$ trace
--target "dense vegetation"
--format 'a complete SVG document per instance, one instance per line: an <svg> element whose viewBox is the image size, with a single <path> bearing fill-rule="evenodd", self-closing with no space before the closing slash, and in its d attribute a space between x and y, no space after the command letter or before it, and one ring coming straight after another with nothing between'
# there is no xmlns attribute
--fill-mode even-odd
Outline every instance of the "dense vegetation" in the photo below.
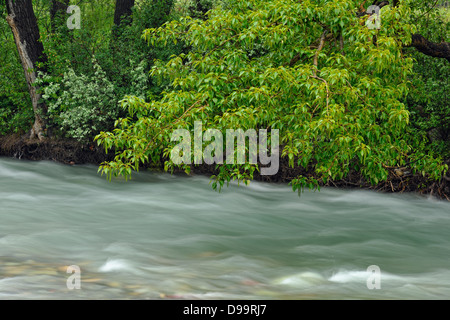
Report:
<svg viewBox="0 0 450 320"><path fill-rule="evenodd" d="M214 128L224 132L228 129L278 129L280 133L281 155L293 167L302 166L307 172L291 179L294 191L345 178L352 171L359 172L366 181L375 184L388 179L389 170L396 168L425 176L432 181L441 180L448 167L444 162L450 155L449 60L425 55L411 47L411 35L417 32L434 42L448 41L450 25L445 1L404 1L382 7L380 29L369 27L367 15L359 15L364 1L350 0L223 0L174 1L170 0L136 0L131 16L125 17L118 26L114 21L114 0L80 2L82 27L71 31L66 27L67 13L51 18L50 11L53 1L39 0L33 3L47 60L36 82L49 111L45 115L48 138L61 137L92 144L93 140L116 153L115 161L102 163L101 170L109 176L128 175L145 163L164 166L167 170L177 167L168 156L176 143L170 139L174 129L184 128L194 132L194 121L201 121L205 130ZM0 21L1 46L0 53L0 134L25 133L35 120L13 36L4 18ZM248 163L242 164L218 164L212 187L219 187L231 180L250 181L261 165ZM191 166L182 163L181 168L189 172ZM5 17L7 13L2 4L0 14Z"/></svg>
<svg viewBox="0 0 450 320"><path fill-rule="evenodd" d="M411 126L414 131L414 135L419 136L426 133L425 142L428 151L442 156L447 159L450 158L450 71L449 63L446 60L433 58L422 54L412 49L408 49L407 53L415 59L413 71L409 78L411 82L409 93L405 100L406 105L411 113ZM443 6L436 10L432 10L432 3L427 2L422 10L413 11L414 15L413 20L417 23L417 27L427 38L437 42L448 40L450 31L450 2L441 2L442 4L446 3L446 7Z"/></svg>

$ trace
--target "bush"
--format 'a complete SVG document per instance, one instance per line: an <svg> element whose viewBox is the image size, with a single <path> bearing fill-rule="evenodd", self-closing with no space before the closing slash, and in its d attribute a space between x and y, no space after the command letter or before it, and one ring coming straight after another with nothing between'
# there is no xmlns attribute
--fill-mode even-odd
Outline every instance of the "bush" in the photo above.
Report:
<svg viewBox="0 0 450 320"><path fill-rule="evenodd" d="M412 88L406 100L407 105L410 112L412 125L417 131L416 135L425 134L429 142L428 149L445 157L450 157L450 101L449 97L450 87L450 69L447 61L437 59L422 55L416 55L417 62L414 66L414 77L411 79L412 83Z"/></svg>
<svg viewBox="0 0 450 320"><path fill-rule="evenodd" d="M73 69L69 69L64 75L60 82L54 82L56 79L48 75L41 75L37 82L39 85L43 85L43 98L46 102L48 106L48 113L49 127L59 129L67 136L84 142L90 140L98 133L103 130L107 130L112 128L115 121L119 115L118 101L120 96L117 93L115 84L109 80L106 74L96 60L92 59L93 69L92 75L87 75L83 74L77 75ZM130 70L131 80L127 93L144 98L147 87L147 77L143 71L145 66L144 61ZM131 61L130 66L135 64Z"/></svg>
<svg viewBox="0 0 450 320"><path fill-rule="evenodd" d="M15 101L9 97L5 96L0 96L0 136L9 134L14 133L23 133L28 130L31 126L34 120L34 116L29 97L25 95L21 104ZM29 102L30 105L26 104Z"/></svg>
<svg viewBox="0 0 450 320"><path fill-rule="evenodd" d="M426 149L433 153L440 155L447 158L450 157L450 101L449 97L450 87L450 70L448 61L427 56L420 53L415 50L410 49L408 52L415 60L413 72L409 79L412 85L405 102L410 112L411 121L413 133L417 138L423 137L426 145ZM450 10L445 8L438 10L433 10L432 3L425 2L413 12L414 14L413 18L416 23L417 31L431 41L436 42L441 42L450 37L450 22L448 18Z"/></svg>

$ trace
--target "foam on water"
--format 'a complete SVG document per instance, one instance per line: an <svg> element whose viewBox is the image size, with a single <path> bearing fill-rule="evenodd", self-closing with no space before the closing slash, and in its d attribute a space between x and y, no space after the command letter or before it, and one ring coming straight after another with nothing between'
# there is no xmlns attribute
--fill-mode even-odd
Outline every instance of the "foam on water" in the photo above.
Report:
<svg viewBox="0 0 450 320"><path fill-rule="evenodd" d="M354 282L359 283L365 283L369 277L373 274L367 271L347 270L341 270L331 276L328 280L333 282L342 283L350 283ZM407 277L397 276L398 275L389 274L384 272L380 273L380 277L381 281L409 281Z"/></svg>
<svg viewBox="0 0 450 320"><path fill-rule="evenodd" d="M301 287L301 288L314 286L326 283L327 281L321 274L314 272L302 272L302 273L280 278L275 281L275 284L288 285L290 286Z"/></svg>
<svg viewBox="0 0 450 320"><path fill-rule="evenodd" d="M108 272L127 271L133 271L135 270L126 260L122 259L109 259L99 268L98 272Z"/></svg>

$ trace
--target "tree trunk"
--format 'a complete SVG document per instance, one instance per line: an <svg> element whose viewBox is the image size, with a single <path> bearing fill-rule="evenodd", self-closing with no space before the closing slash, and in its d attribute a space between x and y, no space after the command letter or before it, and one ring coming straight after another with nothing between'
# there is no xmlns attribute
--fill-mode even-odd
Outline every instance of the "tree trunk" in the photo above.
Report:
<svg viewBox="0 0 450 320"><path fill-rule="evenodd" d="M132 7L134 6L135 0L116 0L115 10L114 15L114 24L112 30L110 45L111 50L114 52L113 57L118 49L118 40L121 34L120 26L125 18L130 17L132 13ZM127 23L131 23L130 19Z"/></svg>
<svg viewBox="0 0 450 320"><path fill-rule="evenodd" d="M112 36L110 44L110 46L113 51L117 50L116 46L117 44L117 40L120 36L120 31L119 27L124 19L132 15L132 7L134 6L135 0L116 0L115 10L114 15L114 25L112 29ZM128 21L129 24L132 21Z"/></svg>
<svg viewBox="0 0 450 320"><path fill-rule="evenodd" d="M6 0L7 10L8 15L6 19L13 33L16 45L24 71L30 94L35 117L35 121L30 134L30 138L36 137L40 140L44 140L45 121L45 117L47 110L45 103L40 102L42 96L37 92L39 87L33 86L37 76L38 62L43 63L47 60L43 51L44 49L42 44L39 40L40 36L36 18L33 9L31 0Z"/></svg>
<svg viewBox="0 0 450 320"><path fill-rule="evenodd" d="M65 16L69 4L69 0L63 0L59 1L55 0L52 0L51 3L50 11L50 15L52 31L54 32L57 28L58 19L56 18L59 16Z"/></svg>
<svg viewBox="0 0 450 320"><path fill-rule="evenodd" d="M116 0L115 10L114 19L114 24L117 26L121 25L120 24L122 19L131 16L132 12L132 7L134 6L135 0Z"/></svg>

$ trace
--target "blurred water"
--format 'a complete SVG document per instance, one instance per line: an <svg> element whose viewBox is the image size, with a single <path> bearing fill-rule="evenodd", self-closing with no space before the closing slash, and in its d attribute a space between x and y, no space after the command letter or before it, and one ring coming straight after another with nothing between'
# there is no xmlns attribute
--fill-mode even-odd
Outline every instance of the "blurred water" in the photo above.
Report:
<svg viewBox="0 0 450 320"><path fill-rule="evenodd" d="M190 177L151 173L139 173L129 182L119 179L109 182L101 177L94 166L65 166L50 162L31 162L0 159L0 299L312 299L450 299L450 204L414 195L394 195L363 191L323 189L319 192L306 192L300 197L285 185L252 182L249 187L233 185L219 193L213 192L208 178L197 176ZM70 290L67 286L66 266L77 265L81 270L81 289ZM373 264L381 268L380 289L368 290L367 281L371 274L366 269Z"/></svg>

